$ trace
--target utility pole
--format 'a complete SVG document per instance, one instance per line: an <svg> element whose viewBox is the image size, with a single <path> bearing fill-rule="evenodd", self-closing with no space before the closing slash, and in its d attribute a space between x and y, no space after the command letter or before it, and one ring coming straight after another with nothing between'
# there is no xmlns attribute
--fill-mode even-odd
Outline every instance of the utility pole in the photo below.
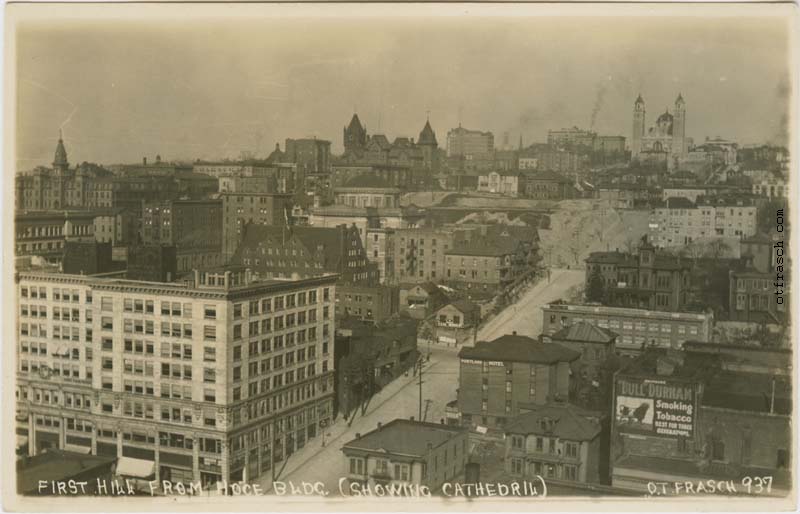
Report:
<svg viewBox="0 0 800 514"><path fill-rule="evenodd" d="M423 361L420 355L419 364L418 384L419 386L419 401L418 420L422 421L422 414L423 392L422 388L423 382L422 377L423 365Z"/></svg>

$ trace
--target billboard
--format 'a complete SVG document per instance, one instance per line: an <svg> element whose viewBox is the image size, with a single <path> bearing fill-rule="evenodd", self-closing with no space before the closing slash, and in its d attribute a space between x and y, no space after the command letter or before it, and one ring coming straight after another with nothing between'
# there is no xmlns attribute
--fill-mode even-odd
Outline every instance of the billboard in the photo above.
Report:
<svg viewBox="0 0 800 514"><path fill-rule="evenodd" d="M676 438L680 437L693 438L695 431L696 407L696 389L694 384L674 381L628 377L617 377L615 391L615 425L620 433L663 436Z"/></svg>

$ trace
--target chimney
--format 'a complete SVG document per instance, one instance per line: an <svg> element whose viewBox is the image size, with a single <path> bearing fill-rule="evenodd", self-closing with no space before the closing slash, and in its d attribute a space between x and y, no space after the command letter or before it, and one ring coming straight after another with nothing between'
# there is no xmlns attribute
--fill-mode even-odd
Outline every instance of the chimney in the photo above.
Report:
<svg viewBox="0 0 800 514"><path fill-rule="evenodd" d="M156 156L156 164L160 164L161 162L161 158L160 154Z"/></svg>
<svg viewBox="0 0 800 514"><path fill-rule="evenodd" d="M512 335L516 336L517 335L517 331L515 330L516 331L512 331Z"/></svg>
<svg viewBox="0 0 800 514"><path fill-rule="evenodd" d="M382 422L378 421L380 422L377 422L377 428L379 432L381 430L383 425L382 426Z"/></svg>
<svg viewBox="0 0 800 514"><path fill-rule="evenodd" d="M360 439L361 435L360 433L356 433L355 435L355 439Z"/></svg>
<svg viewBox="0 0 800 514"><path fill-rule="evenodd" d="M147 164L147 158L145 157L143 157L142 162L143 162L143 166L146 166Z"/></svg>
<svg viewBox="0 0 800 514"><path fill-rule="evenodd" d="M414 422L413 421L415 420L414 416L412 416L410 417L410 421Z"/></svg>

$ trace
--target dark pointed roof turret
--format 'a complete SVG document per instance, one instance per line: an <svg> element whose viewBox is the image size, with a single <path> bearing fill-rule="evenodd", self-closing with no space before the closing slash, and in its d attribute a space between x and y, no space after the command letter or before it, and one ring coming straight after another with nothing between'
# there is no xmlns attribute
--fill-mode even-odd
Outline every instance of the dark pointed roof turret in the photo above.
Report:
<svg viewBox="0 0 800 514"><path fill-rule="evenodd" d="M59 137L55 153L53 164L53 168L68 168L68 163L66 150L63 141L62 135L60 130Z"/></svg>

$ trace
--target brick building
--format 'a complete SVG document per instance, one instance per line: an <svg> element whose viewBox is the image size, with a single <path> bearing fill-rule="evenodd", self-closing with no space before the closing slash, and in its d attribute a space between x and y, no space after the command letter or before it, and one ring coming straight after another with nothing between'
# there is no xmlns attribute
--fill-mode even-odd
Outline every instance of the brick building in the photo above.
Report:
<svg viewBox="0 0 800 514"><path fill-rule="evenodd" d="M540 405L559 399L564 400L568 397L571 367L580 357L580 353L555 343L543 343L531 338L514 334L503 336L492 341L480 341L473 347L464 347L459 352L460 363L458 403L462 424L469 427L482 426L502 429L510 420L520 414L520 403Z"/></svg>
<svg viewBox="0 0 800 514"><path fill-rule="evenodd" d="M142 211L142 242L146 245L158 245L175 246L177 254L177 271L182 274L198 268L219 266L223 264L222 243L223 201L218 199L203 199L201 200L175 200L164 202L144 203Z"/></svg>
<svg viewBox="0 0 800 514"><path fill-rule="evenodd" d="M221 193L222 205L222 249L223 257L226 261L231 258L236 251L243 237L245 229L248 223L268 225L286 225L292 208L292 195L251 192L239 192L237 193Z"/></svg>
<svg viewBox="0 0 800 514"><path fill-rule="evenodd" d="M354 317L364 322L379 323L393 316L399 312L399 291L397 287L382 285L376 283L367 284L340 283L337 288L336 305L337 318Z"/></svg>
<svg viewBox="0 0 800 514"><path fill-rule="evenodd" d="M177 250L175 246L155 245L135 245L128 248L127 255L127 270L125 274L126 278L133 280L157 282L172 282L178 278L177 265Z"/></svg>
<svg viewBox="0 0 800 514"><path fill-rule="evenodd" d="M791 389L788 378L764 373L749 373L725 369L720 363L724 350L719 354L656 351L648 352L619 372L615 379L615 411L612 429L612 486L646 492L648 482L686 483L711 480L715 482L732 480L739 488L744 477L770 475L773 480L768 494L785 495L791 486ZM669 486L666 495L682 494Z"/></svg>

